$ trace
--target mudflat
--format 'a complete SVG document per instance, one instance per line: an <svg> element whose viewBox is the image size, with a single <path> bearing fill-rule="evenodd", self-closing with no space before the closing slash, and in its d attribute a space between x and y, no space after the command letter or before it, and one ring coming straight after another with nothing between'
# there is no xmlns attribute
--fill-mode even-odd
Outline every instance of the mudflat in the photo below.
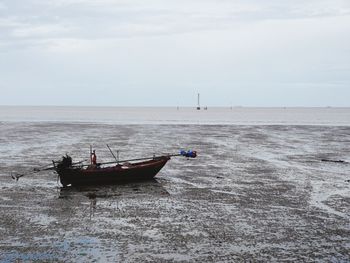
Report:
<svg viewBox="0 0 350 263"><path fill-rule="evenodd" d="M317 261L340 262L349 261L350 211L350 167L349 163L325 162L321 159L349 161L350 126L268 125L170 125L153 124L131 125L92 123L42 122L2 122L0 141L0 262L24 261L67 262L114 262L185 262L280 261ZM157 153L172 153L184 147L198 151L197 159L172 158L153 181L120 185L77 188L70 187L62 188L57 181L57 175L50 171L24 176L16 183L9 175L14 171L21 173L45 165L67 153L77 161L89 158L89 144L93 144L99 161L114 160L106 146L106 142L115 150L120 150L122 158L144 157Z"/></svg>

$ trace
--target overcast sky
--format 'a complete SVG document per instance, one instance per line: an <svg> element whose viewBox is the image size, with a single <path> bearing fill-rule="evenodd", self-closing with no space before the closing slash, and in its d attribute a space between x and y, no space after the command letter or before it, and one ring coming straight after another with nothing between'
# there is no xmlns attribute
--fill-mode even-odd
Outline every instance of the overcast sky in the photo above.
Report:
<svg viewBox="0 0 350 263"><path fill-rule="evenodd" d="M90 105L113 106L191 106L196 104L197 92L201 94L202 105L215 106L350 106L350 0L340 0L168 0L0 0L0 105Z"/></svg>

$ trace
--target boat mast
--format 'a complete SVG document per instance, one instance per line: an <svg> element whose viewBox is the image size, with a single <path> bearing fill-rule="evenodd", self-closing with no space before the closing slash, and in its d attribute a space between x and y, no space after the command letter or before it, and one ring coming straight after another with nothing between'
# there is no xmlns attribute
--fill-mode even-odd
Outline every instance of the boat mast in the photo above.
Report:
<svg viewBox="0 0 350 263"><path fill-rule="evenodd" d="M117 164L119 164L119 155L118 158L116 157L111 149L108 144L106 144L110 152L116 161Z"/></svg>
<svg viewBox="0 0 350 263"><path fill-rule="evenodd" d="M90 145L90 165L92 165L92 145Z"/></svg>

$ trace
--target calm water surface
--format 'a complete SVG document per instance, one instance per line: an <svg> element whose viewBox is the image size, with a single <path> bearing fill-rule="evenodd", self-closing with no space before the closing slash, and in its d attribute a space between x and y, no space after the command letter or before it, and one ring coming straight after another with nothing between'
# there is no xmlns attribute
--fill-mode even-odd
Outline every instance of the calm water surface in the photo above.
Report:
<svg viewBox="0 0 350 263"><path fill-rule="evenodd" d="M270 125L274 124L291 125L315 125L350 126L350 108L245 108L241 107L225 108L213 108L198 111L193 108L160 107L156 108L149 107L143 108L113 107L22 107L0 106L0 121L32 121L83 122L125 124L219 124L234 125L238 124L247 125Z"/></svg>

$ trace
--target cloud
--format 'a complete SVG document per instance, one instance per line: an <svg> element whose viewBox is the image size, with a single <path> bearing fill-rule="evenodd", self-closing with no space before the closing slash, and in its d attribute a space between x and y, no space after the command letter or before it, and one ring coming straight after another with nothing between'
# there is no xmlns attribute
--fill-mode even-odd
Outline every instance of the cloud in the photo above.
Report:
<svg viewBox="0 0 350 263"><path fill-rule="evenodd" d="M12 32L12 37L17 38L49 38L53 36L60 35L64 35L70 32L71 30L65 26L60 24L45 24L41 25L23 25L15 28Z"/></svg>
<svg viewBox="0 0 350 263"><path fill-rule="evenodd" d="M283 98L283 88L293 92L293 87L315 91L318 86L345 90L349 86L350 54L349 50L350 36L349 0L313 0L303 1L269 0L265 1L253 0L179 0L175 1L153 0L146 1L136 0L2 0L4 8L0 9L0 87L7 87L5 102L20 95L26 101L26 89L40 93L45 92L49 98L55 89L70 92L74 88L73 94L93 94L97 87L103 87L112 95L120 99L116 104L131 104L117 95L127 93L139 96L138 100L141 104L147 94L162 94L159 104L171 104L176 95L200 92L209 94L213 101L234 98L237 93L241 93L242 104L259 102L269 104L263 98L265 93L273 94L277 89ZM60 104L53 96L47 103ZM72 95L71 100L80 100L78 95ZM110 104L114 104L114 99L110 99Z"/></svg>
<svg viewBox="0 0 350 263"><path fill-rule="evenodd" d="M0 20L0 51L39 47L39 49L69 51L69 44L73 45L71 50L87 50L99 41L109 41L117 39L134 38L144 39L148 37L154 37L185 34L194 34L204 31L212 32L225 30L229 33L249 34L259 24L266 25L265 29L260 27L262 33L269 32L268 21L279 23L296 20L306 23L304 19L311 19L317 31L317 21L321 24L325 18L350 16L350 2L346 0L310 0L306 2L302 0L287 1L275 0L262 1L254 0L239 0L235 1L227 0L181 0L173 1L153 0L147 1L133 0L8 0L3 2L2 16ZM289 27L286 31L293 33L293 27ZM276 41L280 41L280 37L276 37ZM242 28L246 33L241 33Z"/></svg>
<svg viewBox="0 0 350 263"><path fill-rule="evenodd" d="M0 38L8 42L28 41L34 43L36 39L39 45L46 39L99 39L152 36L187 33L205 30L233 29L243 23L251 23L268 20L300 19L314 17L349 15L350 5L348 1L336 0L311 0L307 2L298 0L292 2L272 0L263 2L255 0L242 1L186 0L170 1L152 0L147 2L138 0L121 1L107 0L29 0L25 1L9 0L5 2L8 10L0 21Z"/></svg>

